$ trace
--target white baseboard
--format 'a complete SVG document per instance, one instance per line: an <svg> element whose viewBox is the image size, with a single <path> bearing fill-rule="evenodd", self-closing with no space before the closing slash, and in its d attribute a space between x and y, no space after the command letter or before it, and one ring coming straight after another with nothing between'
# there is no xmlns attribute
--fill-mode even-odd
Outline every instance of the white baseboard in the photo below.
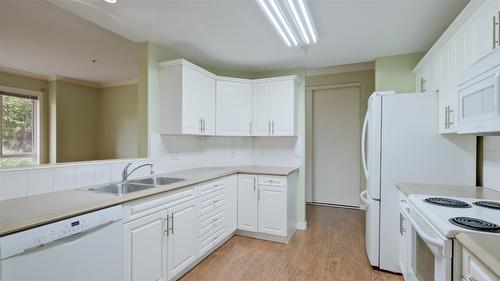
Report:
<svg viewBox="0 0 500 281"><path fill-rule="evenodd" d="M296 228L300 230L306 230L307 228L307 221L303 221L305 222L297 222L297 224Z"/></svg>

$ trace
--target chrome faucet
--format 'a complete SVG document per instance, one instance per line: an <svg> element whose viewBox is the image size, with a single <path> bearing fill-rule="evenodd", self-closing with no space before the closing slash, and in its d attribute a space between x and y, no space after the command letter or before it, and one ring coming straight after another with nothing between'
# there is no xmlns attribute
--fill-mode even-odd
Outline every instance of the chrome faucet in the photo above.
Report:
<svg viewBox="0 0 500 281"><path fill-rule="evenodd" d="M154 174L153 168L153 164L151 163L141 165L133 169L132 171L128 172L128 168L132 165L132 163L128 163L124 168L122 172L122 183L128 182L127 181L129 176L134 172L140 168L148 166L150 167L150 174Z"/></svg>

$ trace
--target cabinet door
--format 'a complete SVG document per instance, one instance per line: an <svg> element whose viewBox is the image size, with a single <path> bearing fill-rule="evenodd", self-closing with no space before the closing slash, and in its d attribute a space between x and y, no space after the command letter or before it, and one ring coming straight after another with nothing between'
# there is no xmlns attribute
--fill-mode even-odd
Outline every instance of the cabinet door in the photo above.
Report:
<svg viewBox="0 0 500 281"><path fill-rule="evenodd" d="M238 211L237 209L238 203L237 205L238 195L238 179L236 175L227 178L227 186L225 192L225 207L226 229L225 233L228 235L235 231L237 228L237 215Z"/></svg>
<svg viewBox="0 0 500 281"><path fill-rule="evenodd" d="M473 14L470 20L473 26L475 49L474 61L476 61L489 53L498 46L497 37L496 38L498 26L494 24L493 17L496 17L496 22L498 22L498 7L497 0L487 0L484 4L479 7L477 11Z"/></svg>
<svg viewBox="0 0 500 281"><path fill-rule="evenodd" d="M257 194L256 176L250 175L238 175L238 202L237 206L238 210L238 229L243 230L255 232L257 231Z"/></svg>
<svg viewBox="0 0 500 281"><path fill-rule="evenodd" d="M271 131L271 101L272 83L257 83L253 85L253 104L252 108L253 112L252 117L252 135L257 136L266 136L270 135Z"/></svg>
<svg viewBox="0 0 500 281"><path fill-rule="evenodd" d="M207 90L210 86L210 78L196 70L183 65L182 74L182 134L202 134L202 106L210 106L209 104L205 104L201 101L207 94Z"/></svg>
<svg viewBox="0 0 500 281"><path fill-rule="evenodd" d="M286 188L282 187L259 186L258 191L258 231L262 233L273 234L275 235L286 236L287 233L286 228L286 220L287 216L286 211L287 210L286 205L287 200L286 193Z"/></svg>
<svg viewBox="0 0 500 281"><path fill-rule="evenodd" d="M271 134L277 136L294 136L295 99L295 93L294 80L289 80L283 81L274 82L272 86L271 103L272 106L271 111Z"/></svg>
<svg viewBox="0 0 500 281"><path fill-rule="evenodd" d="M204 84L204 91L200 93L200 98L197 103L200 103L201 111L201 116L203 119L203 130L202 135L215 135L216 131L216 79L206 76L205 75Z"/></svg>
<svg viewBox="0 0 500 281"><path fill-rule="evenodd" d="M157 281L159 280L166 281L166 246L165 231L166 227L164 221L166 218L166 211L161 211L144 217L125 224L123 228L124 254L123 264L124 262L124 280L129 281Z"/></svg>
<svg viewBox="0 0 500 281"><path fill-rule="evenodd" d="M170 226L168 238L168 278L170 279L191 264L196 259L196 232L195 228L196 218L196 213L194 200L192 200L178 205L169 209L168 211L170 218Z"/></svg>
<svg viewBox="0 0 500 281"><path fill-rule="evenodd" d="M218 80L217 85L216 114L216 135L235 136L247 136L251 135L252 107L252 84L243 82L222 81Z"/></svg>

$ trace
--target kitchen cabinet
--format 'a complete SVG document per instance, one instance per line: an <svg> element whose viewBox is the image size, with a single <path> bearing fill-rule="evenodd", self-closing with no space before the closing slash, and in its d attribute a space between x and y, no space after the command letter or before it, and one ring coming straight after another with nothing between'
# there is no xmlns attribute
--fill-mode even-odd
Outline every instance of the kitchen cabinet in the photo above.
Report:
<svg viewBox="0 0 500 281"><path fill-rule="evenodd" d="M500 281L500 279L487 269L484 264L480 261L471 253L466 249L462 247L462 276L464 280L477 281Z"/></svg>
<svg viewBox="0 0 500 281"><path fill-rule="evenodd" d="M226 223L225 225L226 233L230 234L236 231L238 218L237 217L238 209L237 211L238 205L238 179L237 175L227 177L227 187L225 191L225 203L226 201L225 210L225 215Z"/></svg>
<svg viewBox="0 0 500 281"><path fill-rule="evenodd" d="M460 77L466 68L496 48L500 47L499 37L500 27L498 23L500 15L500 0L483 0L479 1L471 1L414 69L416 77L416 86L417 92L439 93L439 133L444 134L457 133L458 111L458 93L457 86L460 81Z"/></svg>
<svg viewBox="0 0 500 281"><path fill-rule="evenodd" d="M253 175L238 175L238 217L238 229L253 232L257 232L258 228L257 223L257 195L258 197L257 188L257 183L256 185L257 176Z"/></svg>
<svg viewBox="0 0 500 281"><path fill-rule="evenodd" d="M253 109L252 120L253 136L291 136L295 135L295 114L296 110L295 97L295 76L283 77L277 79L261 79L254 81L253 90L253 102L252 107Z"/></svg>
<svg viewBox="0 0 500 281"><path fill-rule="evenodd" d="M400 234L399 239L399 263L402 275L407 279L408 266L408 262L409 249L407 249L407 245L409 245L410 233L408 233L407 228L408 222L406 217L402 211L400 211L399 218L399 230ZM407 201L406 196L401 192L399 193L400 205L400 210Z"/></svg>
<svg viewBox="0 0 500 281"><path fill-rule="evenodd" d="M156 281L161 280L166 281L166 240L165 240L167 228L166 224L167 216L167 211L161 211L146 216L123 225L123 237L124 249L123 253L124 271L123 280L130 281L140 280L143 281Z"/></svg>
<svg viewBox="0 0 500 281"><path fill-rule="evenodd" d="M197 135L215 135L216 115L216 76L205 70L185 60L181 59L159 63L159 87L160 97L159 101L160 121L160 133L178 135L182 134Z"/></svg>
<svg viewBox="0 0 500 281"><path fill-rule="evenodd" d="M287 199L285 187L265 186L258 186L258 232L282 236L286 236L286 209Z"/></svg>
<svg viewBox="0 0 500 281"><path fill-rule="evenodd" d="M227 136L251 136L252 108L252 83L248 79L220 78L217 80L216 103L216 135Z"/></svg>
<svg viewBox="0 0 500 281"><path fill-rule="evenodd" d="M168 277L170 278L175 276L195 261L196 257L196 212L194 200L191 200L168 209L167 213L171 217L169 218L170 226L167 230L168 242L168 246L167 250L168 254L167 258L168 264Z"/></svg>

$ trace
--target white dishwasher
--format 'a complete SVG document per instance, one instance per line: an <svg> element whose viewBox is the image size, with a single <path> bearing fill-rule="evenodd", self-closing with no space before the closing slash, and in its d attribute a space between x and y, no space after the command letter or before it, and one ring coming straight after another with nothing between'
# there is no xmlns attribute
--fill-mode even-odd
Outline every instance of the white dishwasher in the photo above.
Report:
<svg viewBox="0 0 500 281"><path fill-rule="evenodd" d="M63 220L6 236L0 238L0 281L122 281L122 206L115 206Z"/></svg>

